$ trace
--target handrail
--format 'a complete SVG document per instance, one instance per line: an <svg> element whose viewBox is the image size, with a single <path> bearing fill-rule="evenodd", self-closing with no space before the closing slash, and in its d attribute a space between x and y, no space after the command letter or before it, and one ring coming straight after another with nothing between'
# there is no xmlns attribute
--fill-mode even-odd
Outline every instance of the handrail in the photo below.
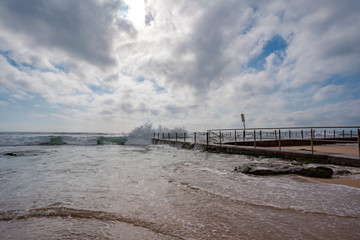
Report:
<svg viewBox="0 0 360 240"><path fill-rule="evenodd" d="M281 127L257 128L237 128L213 129L209 129L206 131L222 131L247 130L269 130L288 129L312 129L310 128L316 129L320 129L329 128L334 129L343 128L347 128L347 129L351 128L355 129L356 128L360 128L360 126L320 126L314 127L308 126L306 127Z"/></svg>

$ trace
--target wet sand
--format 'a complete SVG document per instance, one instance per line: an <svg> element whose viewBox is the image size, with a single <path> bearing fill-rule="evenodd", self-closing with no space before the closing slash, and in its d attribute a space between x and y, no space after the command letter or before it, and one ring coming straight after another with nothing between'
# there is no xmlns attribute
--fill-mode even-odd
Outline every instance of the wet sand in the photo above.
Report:
<svg viewBox="0 0 360 240"><path fill-rule="evenodd" d="M349 178L335 179L336 178L330 179L312 178L311 179L318 182L319 182L331 184L343 185L352 187L356 188L360 188L360 179L353 179Z"/></svg>
<svg viewBox="0 0 360 240"><path fill-rule="evenodd" d="M314 146L314 151L335 154L340 154L348 156L356 157L359 156L358 144L330 144L328 145L320 145ZM282 147L282 149L301 150L306 150L311 151L311 146L291 146L289 147Z"/></svg>

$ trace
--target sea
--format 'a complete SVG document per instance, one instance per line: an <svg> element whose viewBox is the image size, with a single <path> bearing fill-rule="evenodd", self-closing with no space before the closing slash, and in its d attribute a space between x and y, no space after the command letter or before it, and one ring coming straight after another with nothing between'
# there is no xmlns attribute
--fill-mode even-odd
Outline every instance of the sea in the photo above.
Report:
<svg viewBox="0 0 360 240"><path fill-rule="evenodd" d="M207 153L202 151L181 149L167 145L135 144L127 144L127 138L121 134L87 133L0 133L0 239L277 239L360 239L360 189L351 187L317 182L312 179L297 175L271 176L253 176L235 172L234 167L251 162L263 162L282 163L281 159L238 155ZM331 166L335 170L348 169L355 174L359 174L360 170L356 168L336 166Z"/></svg>

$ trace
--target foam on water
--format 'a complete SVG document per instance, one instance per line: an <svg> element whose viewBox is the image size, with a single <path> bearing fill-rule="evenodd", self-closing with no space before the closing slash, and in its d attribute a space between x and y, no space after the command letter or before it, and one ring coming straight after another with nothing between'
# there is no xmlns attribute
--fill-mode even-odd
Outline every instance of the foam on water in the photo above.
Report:
<svg viewBox="0 0 360 240"><path fill-rule="evenodd" d="M118 145L123 135L109 134L71 134L67 133L21 134L7 134L8 140L12 138L17 145L0 147L0 239L45 239L53 234L58 239L88 238L109 239L213 239L329 239L334 236L338 239L359 239L358 230L360 226L360 189L319 183L302 177L292 175L271 177L252 176L234 172L234 167L251 162L269 162L280 163L280 159L223 154L215 154L199 151L186 150L162 145ZM149 133L149 128L144 128L131 138L140 139ZM125 233L140 232L149 237L123 237ZM20 145L31 140L36 144ZM17 153L13 156L4 154L8 152ZM40 145L53 141L52 145ZM106 225L107 229L98 229Z"/></svg>

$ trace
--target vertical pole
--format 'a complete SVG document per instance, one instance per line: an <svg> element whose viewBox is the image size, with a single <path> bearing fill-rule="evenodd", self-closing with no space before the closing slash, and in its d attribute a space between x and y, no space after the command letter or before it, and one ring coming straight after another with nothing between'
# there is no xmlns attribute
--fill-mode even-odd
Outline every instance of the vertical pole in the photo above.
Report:
<svg viewBox="0 0 360 240"><path fill-rule="evenodd" d="M262 130L260 130L260 141L262 141Z"/></svg>
<svg viewBox="0 0 360 240"><path fill-rule="evenodd" d="M220 147L222 144L222 140L221 142L222 138L221 140L222 136L222 132L220 131L219 130L219 135L220 143Z"/></svg>
<svg viewBox="0 0 360 240"><path fill-rule="evenodd" d="M165 136L164 131L162 135L164 136L161 138L165 139Z"/></svg>
<svg viewBox="0 0 360 240"><path fill-rule="evenodd" d="M159 138L160 134L158 131L158 139L160 139L160 136Z"/></svg>
<svg viewBox="0 0 360 240"><path fill-rule="evenodd" d="M168 138L170 141L170 133L168 133Z"/></svg>
<svg viewBox="0 0 360 240"><path fill-rule="evenodd" d="M256 148L256 130L254 130L254 148Z"/></svg>
<svg viewBox="0 0 360 240"><path fill-rule="evenodd" d="M209 142L209 133L207 130L206 135L206 145L208 148Z"/></svg>
<svg viewBox="0 0 360 240"><path fill-rule="evenodd" d="M245 130L243 130L243 141L245 141L245 134L246 136Z"/></svg>
<svg viewBox="0 0 360 240"><path fill-rule="evenodd" d="M353 133L351 129L350 134L351 139L353 137Z"/></svg>
<svg viewBox="0 0 360 240"><path fill-rule="evenodd" d="M235 129L235 137L234 139L235 143L235 147L237 144L237 133Z"/></svg>
<svg viewBox="0 0 360 240"><path fill-rule="evenodd" d="M194 132L194 143L196 143L196 132Z"/></svg>
<svg viewBox="0 0 360 240"><path fill-rule="evenodd" d="M277 131L275 129L274 133L275 137L275 140L277 140Z"/></svg>
<svg viewBox="0 0 360 240"><path fill-rule="evenodd" d="M279 151L281 151L281 130L279 129ZM277 133L275 132L275 133ZM276 130L275 130L276 131Z"/></svg>
<svg viewBox="0 0 360 240"><path fill-rule="evenodd" d="M311 135L311 149L313 155L313 130L311 127L311 133L310 131Z"/></svg>
<svg viewBox="0 0 360 240"><path fill-rule="evenodd" d="M184 142L186 142L186 132L184 132Z"/></svg>
<svg viewBox="0 0 360 240"><path fill-rule="evenodd" d="M333 131L334 138L336 138L336 130Z"/></svg>
<svg viewBox="0 0 360 240"><path fill-rule="evenodd" d="M175 133L176 141L177 143L178 137L178 136L177 132Z"/></svg>
<svg viewBox="0 0 360 240"><path fill-rule="evenodd" d="M326 130L324 130L324 138L326 138Z"/></svg>
<svg viewBox="0 0 360 240"><path fill-rule="evenodd" d="M358 146L359 156L359 160L360 158L360 131L359 127L357 131L358 139Z"/></svg>
<svg viewBox="0 0 360 240"><path fill-rule="evenodd" d="M304 138L303 131L302 129L301 131L301 138L303 139Z"/></svg>
<svg viewBox="0 0 360 240"><path fill-rule="evenodd" d="M345 138L345 131L343 129L343 138Z"/></svg>
<svg viewBox="0 0 360 240"><path fill-rule="evenodd" d="M291 139L291 130L289 130L289 139Z"/></svg>

